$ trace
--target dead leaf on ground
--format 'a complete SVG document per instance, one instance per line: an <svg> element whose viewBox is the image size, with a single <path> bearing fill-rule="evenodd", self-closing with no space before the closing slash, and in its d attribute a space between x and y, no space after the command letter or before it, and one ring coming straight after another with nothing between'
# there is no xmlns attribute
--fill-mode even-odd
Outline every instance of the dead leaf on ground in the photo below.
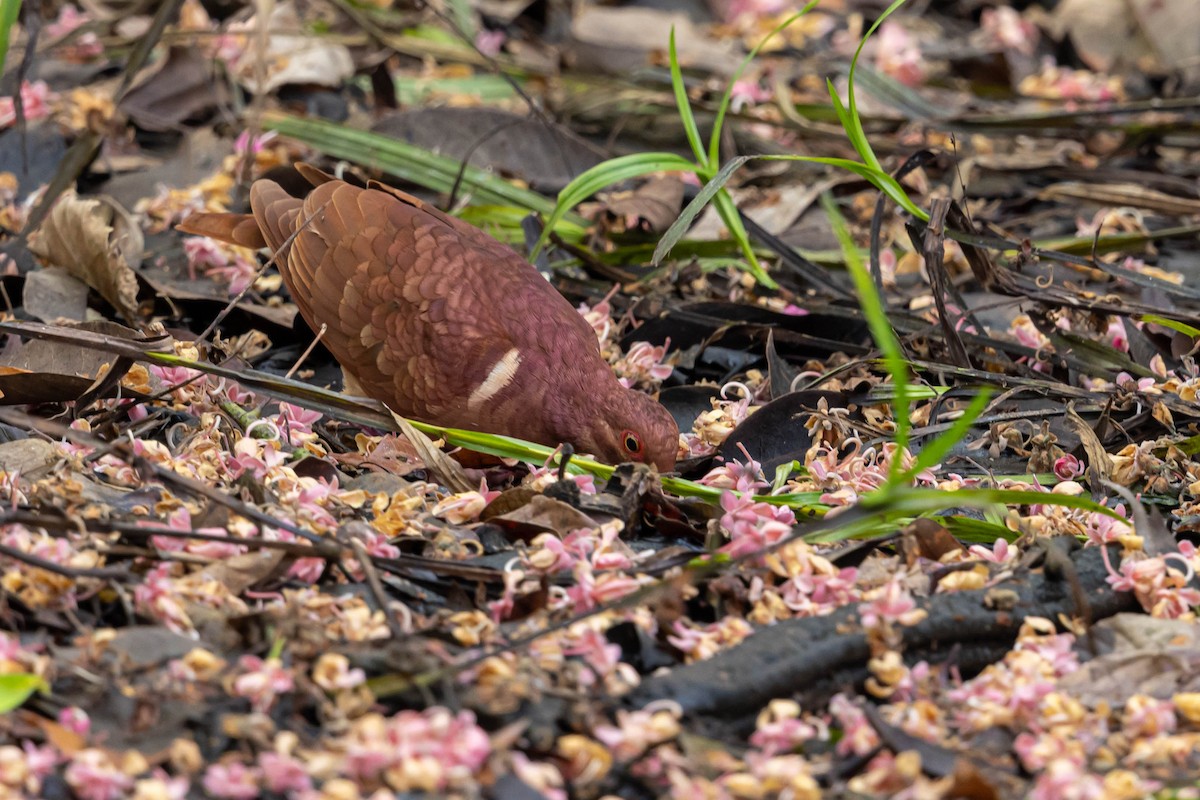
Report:
<svg viewBox="0 0 1200 800"><path fill-rule="evenodd" d="M575 67L581 71L593 69L612 74L644 68L651 59L653 54L660 53L672 30L675 34L679 59L683 67L705 69L720 75L731 75L738 67L740 49L737 42L709 37L687 14L650 8L629 6L611 7L592 5L581 8L572 21L570 30L572 42L567 50L575 61Z"/></svg>
<svg viewBox="0 0 1200 800"><path fill-rule="evenodd" d="M43 322L52 323L59 320L82 320L86 317L88 286L61 267L50 267L30 272L27 276L22 297L22 304L26 312Z"/></svg>
<svg viewBox="0 0 1200 800"><path fill-rule="evenodd" d="M47 339L36 339L9 348L0 358L0 405L11 405L70 401L78 399L103 378L111 378L114 383L119 376L107 374L119 362L117 357L103 351ZM137 333L131 329L113 322L98 320L71 326L79 330L128 339L136 339ZM123 395L141 396L125 387ZM122 369L127 370L133 363L125 360Z"/></svg>
<svg viewBox="0 0 1200 800"><path fill-rule="evenodd" d="M270 14L269 29L273 32L269 39L263 59L268 69L264 80L260 80L258 73L259 56L253 31L257 28L257 17L237 26L240 32L245 31L247 43L232 69L234 76L239 83L255 95L269 92L289 84L337 87L354 74L354 62L347 46L323 40L319 37L290 35L276 32L301 30L304 26L291 2L277 5Z"/></svg>
<svg viewBox="0 0 1200 800"><path fill-rule="evenodd" d="M590 517L567 503L539 494L533 496L527 504L508 513L490 518L489 521L502 526L509 530L531 538L538 533L547 532L554 533L561 537L579 528L598 528L598 523Z"/></svg>
<svg viewBox="0 0 1200 800"><path fill-rule="evenodd" d="M39 230L31 236L29 246L31 251L53 265L61 267L93 288L129 321L137 319L137 300L138 284L134 270L141 262L144 244L141 228L128 212L113 200L100 196L81 200L71 189L57 203Z"/></svg>
<svg viewBox="0 0 1200 800"><path fill-rule="evenodd" d="M1200 692L1200 677L1193 666L1200 657L1200 636L1194 623L1185 620L1154 619L1141 614L1126 613L1101 621L1094 626L1092 633L1111 649L1082 666L1059 681L1062 691L1073 692L1082 702L1090 704L1104 702L1121 707L1132 695L1140 694L1166 700L1178 692Z"/></svg>
<svg viewBox="0 0 1200 800"><path fill-rule="evenodd" d="M1082 60L1095 70L1109 72L1124 69L1135 69L1158 74L1172 70L1183 70L1190 81L1200 80L1200 38L1196 34L1195 0L1064 0L1055 8L1049 24L1054 35L1069 37Z"/></svg>
<svg viewBox="0 0 1200 800"><path fill-rule="evenodd" d="M558 192L575 177L603 161L603 152L562 125L494 108L433 107L412 109L390 114L373 125L372 130L431 150L436 153L519 178L540 191Z"/></svg>
<svg viewBox="0 0 1200 800"><path fill-rule="evenodd" d="M629 192L614 192L604 197L607 213L625 220L628 228L644 228L651 232L662 233L673 223L680 213L684 194L683 182L676 176L670 175L651 179L637 189Z"/></svg>
<svg viewBox="0 0 1200 800"><path fill-rule="evenodd" d="M134 86L121 101L120 108L140 128L150 131L176 131L187 121L202 118L229 100L227 85L215 79L212 70L212 60L193 47L173 46L157 71Z"/></svg>
<svg viewBox="0 0 1200 800"><path fill-rule="evenodd" d="M285 555L284 551L277 549L258 549L225 559L211 565L204 570L204 574L220 583L234 595L239 595L246 590L260 583L275 573L283 562Z"/></svg>
<svg viewBox="0 0 1200 800"><path fill-rule="evenodd" d="M8 442L0 443L0 471L12 474L20 474L23 478L35 479L46 473L62 456L56 445L43 439L28 438Z"/></svg>
<svg viewBox="0 0 1200 800"><path fill-rule="evenodd" d="M409 421L393 413L393 417L399 428L401 433L413 446L433 477L454 492L468 492L478 488L477 484L468 478L462 466L439 448L429 437L412 426Z"/></svg>

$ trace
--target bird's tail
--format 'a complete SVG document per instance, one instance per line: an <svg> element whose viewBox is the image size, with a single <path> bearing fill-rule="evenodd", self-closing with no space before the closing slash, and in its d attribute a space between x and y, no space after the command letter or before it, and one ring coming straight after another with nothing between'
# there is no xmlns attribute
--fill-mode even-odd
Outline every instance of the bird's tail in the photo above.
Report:
<svg viewBox="0 0 1200 800"><path fill-rule="evenodd" d="M202 212L192 214L175 227L185 233L210 237L228 243L255 249L266 247L267 243L258 223L253 215L230 213L207 213Z"/></svg>

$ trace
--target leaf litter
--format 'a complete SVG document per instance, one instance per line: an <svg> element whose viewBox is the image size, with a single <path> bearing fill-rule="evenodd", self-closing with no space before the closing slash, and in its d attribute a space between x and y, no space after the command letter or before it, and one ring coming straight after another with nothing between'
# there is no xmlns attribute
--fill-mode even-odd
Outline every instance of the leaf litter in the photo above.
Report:
<svg viewBox="0 0 1200 800"><path fill-rule="evenodd" d="M0 176L5 277L0 422L4 630L0 635L2 796L80 798L701 797L1122 798L1195 796L1200 738L1197 419L1196 86L1192 4L943 5L920 12L853 2L819 4L797 20L778 2L644 5L543 11L535 4L458 3L449 14L386 2L278 4L263 32L252 4L180 2L126 16L99 3L26 9L10 32L8 98L0 99L7 172ZM341 387L341 376L258 254L176 234L171 227L193 211L244 210L247 180L267 173L285 182L296 160L326 165L353 181L386 176L527 251L541 235L549 252L536 262L579 309L619 378L659 397L681 424L678 475L598 464L582 455L405 420ZM712 149L605 176L605 157L687 152L720 118ZM390 117L397 97L429 103ZM127 210L100 193L119 184ZM537 210L550 228L522 225Z"/></svg>

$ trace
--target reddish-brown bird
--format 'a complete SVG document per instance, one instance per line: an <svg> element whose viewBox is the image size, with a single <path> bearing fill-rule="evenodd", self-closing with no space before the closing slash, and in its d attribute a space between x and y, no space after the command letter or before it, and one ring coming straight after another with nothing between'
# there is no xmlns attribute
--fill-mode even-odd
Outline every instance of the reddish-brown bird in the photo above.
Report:
<svg viewBox="0 0 1200 800"><path fill-rule="evenodd" d="M512 250L466 222L444 214L407 194L373 182L365 189L331 178L310 167L297 166L316 187L303 201L289 195L274 181L260 180L251 185L251 214L194 214L179 229L250 247L281 251L276 263L304 319L315 332L327 325L322 341L363 391L400 414L435 424L513 436L549 445L566 443L611 463L630 461L651 463L664 472L675 466L679 429L668 411L647 395L623 387L601 355L594 331L539 273Z"/></svg>

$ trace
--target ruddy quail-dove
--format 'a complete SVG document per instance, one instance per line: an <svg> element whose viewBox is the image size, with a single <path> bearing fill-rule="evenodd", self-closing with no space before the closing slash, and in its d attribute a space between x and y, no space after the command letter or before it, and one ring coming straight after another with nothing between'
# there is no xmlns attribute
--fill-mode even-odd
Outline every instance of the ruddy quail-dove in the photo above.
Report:
<svg viewBox="0 0 1200 800"><path fill-rule="evenodd" d="M315 332L327 325L322 341L364 393L386 404L395 413L435 424L517 437L552 446L564 442L609 462L642 461L667 472L675 466L679 430L671 414L648 395L623 387L601 355L595 333L573 307L528 263L514 251L468 223L445 214L404 193L373 181L365 189L334 179L307 165L296 166L315 187L303 201L291 196L272 180L257 180L250 189L252 215L193 213L178 229L253 248L282 250L275 261L305 321Z"/></svg>

